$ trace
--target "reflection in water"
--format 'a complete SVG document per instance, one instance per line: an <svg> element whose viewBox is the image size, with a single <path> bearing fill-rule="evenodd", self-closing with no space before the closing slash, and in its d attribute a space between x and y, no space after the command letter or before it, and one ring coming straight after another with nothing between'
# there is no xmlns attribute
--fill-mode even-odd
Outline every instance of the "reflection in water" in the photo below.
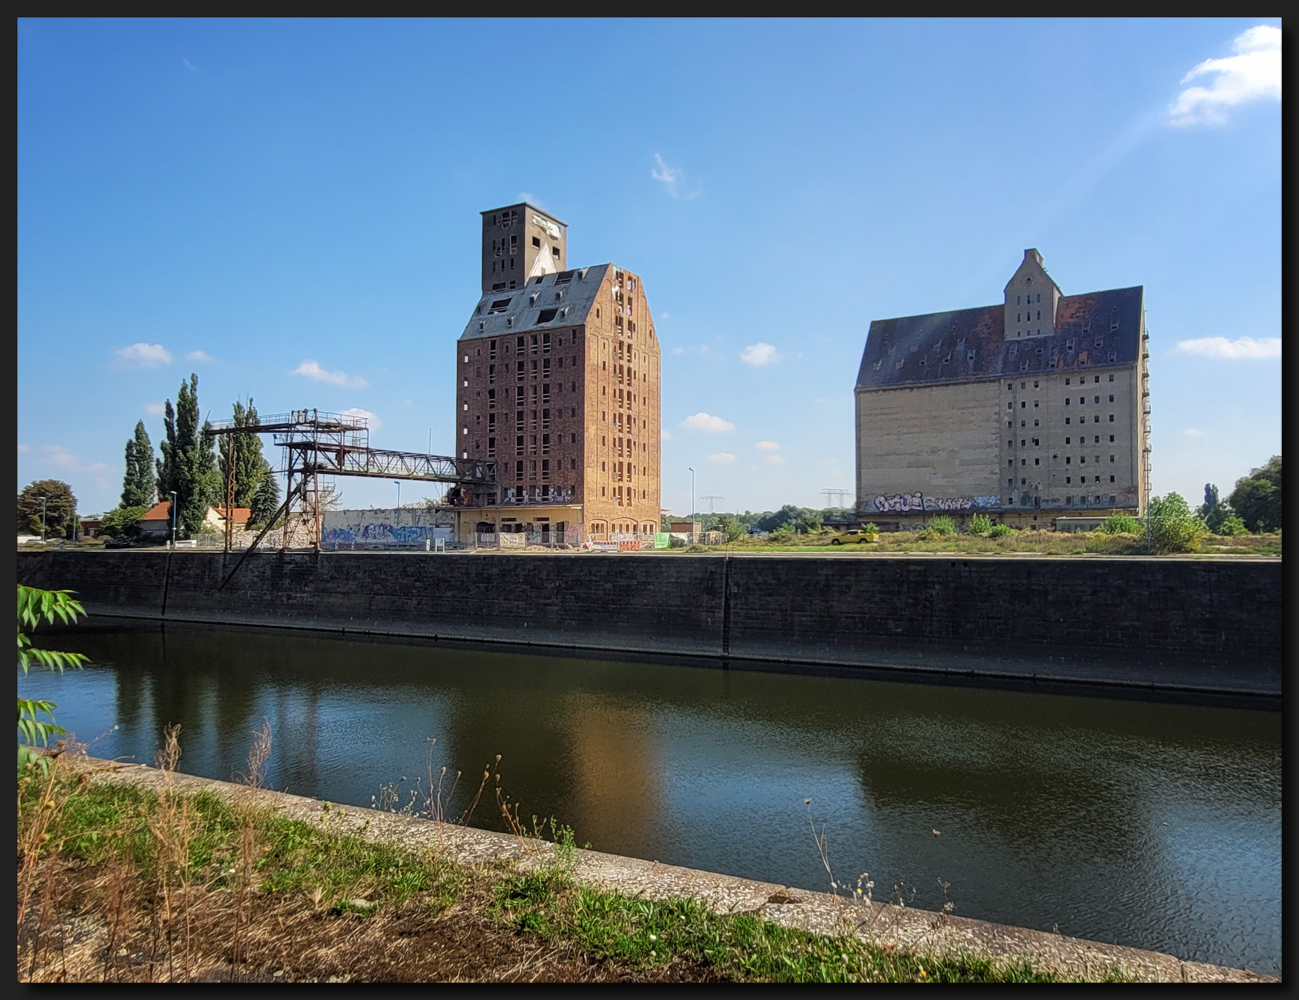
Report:
<svg viewBox="0 0 1299 1000"><path fill-rule="evenodd" d="M464 770L449 815L465 808L486 765L500 753L503 783L525 818L555 816L597 849L822 890L827 880L811 840L805 798L828 831L835 875L847 883L869 870L881 897L895 884L914 905L938 908L944 879L959 914L1160 950L1191 958L1280 973L1281 714L1047 694L462 650L418 642L354 641L320 635L198 627L103 630L84 627L59 634L58 646L88 653L97 666L81 672L19 678L23 694L58 701L60 721L85 738L120 725L91 752L151 762L168 723L182 725L183 770L226 779L242 770L253 731L269 719L275 737L266 779L271 787L363 806L387 782ZM473 818L473 824L500 830L502 821L489 790Z"/></svg>

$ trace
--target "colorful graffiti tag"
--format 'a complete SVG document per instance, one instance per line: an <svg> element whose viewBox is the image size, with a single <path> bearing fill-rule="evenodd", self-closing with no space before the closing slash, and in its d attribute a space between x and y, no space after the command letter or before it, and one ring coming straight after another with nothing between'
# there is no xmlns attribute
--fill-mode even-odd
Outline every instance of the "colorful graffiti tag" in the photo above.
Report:
<svg viewBox="0 0 1299 1000"><path fill-rule="evenodd" d="M877 512L959 511L997 507L999 497L993 496L930 497L916 492L887 495L876 495L870 506Z"/></svg>

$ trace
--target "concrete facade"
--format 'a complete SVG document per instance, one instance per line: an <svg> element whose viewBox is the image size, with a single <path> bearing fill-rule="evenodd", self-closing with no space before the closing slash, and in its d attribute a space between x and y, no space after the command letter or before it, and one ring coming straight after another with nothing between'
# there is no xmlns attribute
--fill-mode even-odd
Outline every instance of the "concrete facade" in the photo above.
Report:
<svg viewBox="0 0 1299 1000"><path fill-rule="evenodd" d="M1031 248L1006 286L1001 305L872 322L856 387L857 516L902 526L941 512L964 518L981 511L1014 525L1048 527L1053 513L1141 512L1148 498L1150 409L1143 288L1135 287L1066 297L1044 268L1040 253Z"/></svg>
<svg viewBox="0 0 1299 1000"><path fill-rule="evenodd" d="M518 214L549 221L527 204L509 209L509 226L501 225L507 209L484 213L484 293L457 344L457 451L460 457L496 462L497 486L479 488L457 497L462 525L502 524L506 519L525 515L529 520L508 523L564 531L582 525L586 537L658 531L660 507L660 350L640 276L610 263L575 269L548 270L550 260L566 264L566 246L530 236L519 266L538 271L516 288L497 289L488 269ZM529 221L524 234L539 228Z"/></svg>
<svg viewBox="0 0 1299 1000"><path fill-rule="evenodd" d="M510 290L520 287L531 277L563 270L567 267L567 224L525 202L515 205L482 212L482 292Z"/></svg>

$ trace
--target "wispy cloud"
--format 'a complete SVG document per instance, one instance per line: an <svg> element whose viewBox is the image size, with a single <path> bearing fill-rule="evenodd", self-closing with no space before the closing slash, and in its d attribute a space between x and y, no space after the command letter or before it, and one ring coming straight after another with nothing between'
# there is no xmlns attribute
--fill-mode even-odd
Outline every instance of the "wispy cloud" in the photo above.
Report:
<svg viewBox="0 0 1299 1000"><path fill-rule="evenodd" d="M670 353L674 355L681 355L684 349L680 345L672 348Z"/></svg>
<svg viewBox="0 0 1299 1000"><path fill-rule="evenodd" d="M357 389L363 388L369 384L362 378L354 376L347 376L343 371L326 371L316 360L307 359L302 362L294 369L289 372L290 375L297 375L334 385Z"/></svg>
<svg viewBox="0 0 1299 1000"><path fill-rule="evenodd" d="M767 455L765 460L769 463L778 465L786 463L784 457L778 454Z"/></svg>
<svg viewBox="0 0 1299 1000"><path fill-rule="evenodd" d="M770 452L778 451L780 447L778 443L764 440L756 443L755 448L761 451Z"/></svg>
<svg viewBox="0 0 1299 1000"><path fill-rule="evenodd" d="M165 412L165 403L161 401L146 404L145 409L146 414L152 416L163 416Z"/></svg>
<svg viewBox="0 0 1299 1000"><path fill-rule="evenodd" d="M735 462L738 458L734 455L729 453L722 452L709 455L709 461L721 464L727 464Z"/></svg>
<svg viewBox="0 0 1299 1000"><path fill-rule="evenodd" d="M734 430L734 424L722 418L701 411L687 418L681 422L680 427L687 430L698 430L708 432L726 432Z"/></svg>
<svg viewBox="0 0 1299 1000"><path fill-rule="evenodd" d="M384 425L377 415L370 411L357 407L353 407L341 411L342 415L363 418L367 420L367 426L369 430L376 430Z"/></svg>
<svg viewBox="0 0 1299 1000"><path fill-rule="evenodd" d="M756 367L775 363L781 360L782 356L773 345L763 342L748 346L741 352L740 357L745 363Z"/></svg>
<svg viewBox="0 0 1299 1000"><path fill-rule="evenodd" d="M196 350L188 353L186 357L187 360L195 362L210 363L215 359L204 351L200 350Z"/></svg>
<svg viewBox="0 0 1299 1000"><path fill-rule="evenodd" d="M1195 428L1188 428L1183 431L1184 435L1191 437L1199 437L1204 436L1206 432L1204 430Z"/></svg>
<svg viewBox="0 0 1299 1000"><path fill-rule="evenodd" d="M41 463L53 465L66 472L101 472L109 468L104 462L97 462L83 466L80 456L71 452L59 445L46 445L41 448Z"/></svg>
<svg viewBox="0 0 1299 1000"><path fill-rule="evenodd" d="M1178 342L1174 351L1230 360L1247 360L1280 358L1282 353L1280 338L1264 338L1259 340L1246 336L1232 340L1222 337L1212 337L1195 339Z"/></svg>
<svg viewBox="0 0 1299 1000"><path fill-rule="evenodd" d="M672 317L670 312L664 311L660 313L660 321L670 321Z"/></svg>
<svg viewBox="0 0 1299 1000"><path fill-rule="evenodd" d="M182 63L187 70L197 73L199 69L195 63L191 61L188 57L182 56Z"/></svg>
<svg viewBox="0 0 1299 1000"><path fill-rule="evenodd" d="M113 363L113 367L120 368L152 368L170 364L173 360L172 354L160 344L150 344L143 342L138 342L114 351L118 360Z"/></svg>
<svg viewBox="0 0 1299 1000"><path fill-rule="evenodd" d="M656 152L655 159L657 166L652 169L652 178L662 184L664 188L674 199L688 200L697 197L702 191L702 180L698 182L694 191L684 194L680 187L685 179L684 171L680 168L673 167L666 163L660 155Z"/></svg>
<svg viewBox="0 0 1299 1000"><path fill-rule="evenodd" d="M1172 126L1217 125L1225 123L1229 109L1261 99L1281 99L1281 30L1277 26L1259 25L1247 30L1231 42L1234 55L1226 58L1205 60L1191 69L1180 82L1184 85L1197 78L1210 77L1209 85L1184 87L1168 111L1167 123Z"/></svg>
<svg viewBox="0 0 1299 1000"><path fill-rule="evenodd" d="M660 437L662 441L673 440L673 435L666 429L661 429L660 433Z"/></svg>

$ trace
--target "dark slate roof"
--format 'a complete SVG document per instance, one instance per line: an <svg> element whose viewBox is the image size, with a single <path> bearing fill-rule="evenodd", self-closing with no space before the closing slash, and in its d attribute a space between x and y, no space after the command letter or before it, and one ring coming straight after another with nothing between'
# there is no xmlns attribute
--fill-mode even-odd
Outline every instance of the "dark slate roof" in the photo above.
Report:
<svg viewBox="0 0 1299 1000"><path fill-rule="evenodd" d="M558 329L585 323L587 316L593 308L605 275L618 267L608 263L530 277L522 288L484 292L459 340L504 336L528 331ZM562 299L555 299L556 292L562 292Z"/></svg>
<svg viewBox="0 0 1299 1000"><path fill-rule="evenodd" d="M1056 332L1050 336L1005 340L1003 304L871 322L857 381L857 389L877 389L915 385L995 379L1014 374L1086 367L1126 366L1135 363L1141 350L1140 337L1144 286L1060 297L1057 311Z"/></svg>

